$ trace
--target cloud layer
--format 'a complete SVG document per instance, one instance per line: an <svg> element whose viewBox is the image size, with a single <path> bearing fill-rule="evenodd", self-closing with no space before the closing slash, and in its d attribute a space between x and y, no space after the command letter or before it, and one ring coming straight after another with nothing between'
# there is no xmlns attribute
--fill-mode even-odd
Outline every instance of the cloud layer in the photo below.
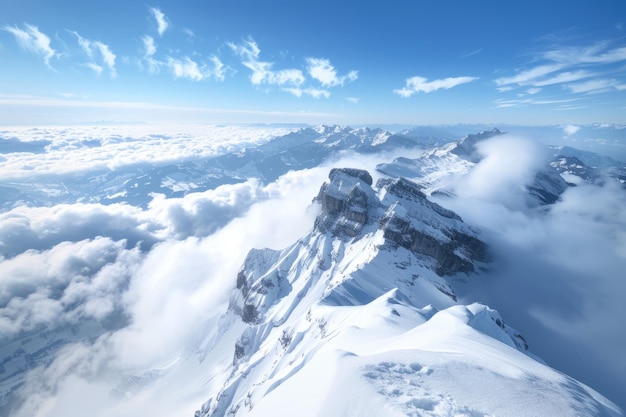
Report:
<svg viewBox="0 0 626 417"><path fill-rule="evenodd" d="M618 386L623 386L626 364L619 352L626 341L626 334L615 327L616 320L626 314L626 306L619 300L626 288L626 283L622 278L626 262L626 216L621 209L626 202L624 190L613 180L601 185L582 184L568 189L554 205L543 208L528 209L521 197L523 187L540 166L543 153L534 143L522 137L497 137L478 144L484 158L456 187L458 197L439 199L440 203L456 211L467 222L480 227L495 256L491 269L457 287L466 301L479 299L500 311L508 322L525 336L533 351L553 366L589 384L614 400L619 400ZM580 365L581 354L585 356L585 366Z"/></svg>
<svg viewBox="0 0 626 417"><path fill-rule="evenodd" d="M156 194L147 208L143 209L125 204L79 204L44 207L18 207L0 214L0 276L5 277L0 295L0 339L10 341L27 331L63 338L64 342L45 356L46 364L32 367L16 395L23 400L12 414L17 416L48 415L80 416L87 406L96 415L132 416L151 410L160 414L178 413L185 409L191 413L204 400L202 386L213 365L194 356L199 344L225 310L228 296L235 284L235 278L248 250L254 247L284 248L311 229L316 212L310 201L328 175L330 165L312 169L290 172L267 186L254 179L176 198L165 198ZM393 155L374 155L366 158L351 156L328 164L367 168L374 174L373 166ZM170 365L187 360L194 366L175 367ZM151 141L167 140L166 134ZM185 388L172 391L171 384ZM255 130L246 127L249 136ZM58 147L62 140L52 140ZM231 137L225 143L238 141Z"/></svg>

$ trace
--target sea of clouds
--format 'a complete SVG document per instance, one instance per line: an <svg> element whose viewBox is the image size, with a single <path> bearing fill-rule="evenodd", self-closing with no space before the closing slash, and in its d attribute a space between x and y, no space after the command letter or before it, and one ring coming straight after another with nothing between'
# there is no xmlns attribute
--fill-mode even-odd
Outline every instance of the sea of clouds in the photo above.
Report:
<svg viewBox="0 0 626 417"><path fill-rule="evenodd" d="M14 416L82 416L88 407L91 415L191 415L204 400L202 384L211 375L206 365L165 372L177 361L198 349L199 340L223 313L237 273L249 249L263 247L284 248L311 229L317 208L310 203L333 165L366 168L373 174L377 163L390 161L394 155L350 156L307 170L289 172L268 185L254 178L177 198L153 195L144 208L122 203L109 204L76 202L69 204L45 205L20 202L0 213L0 358L24 335L75 326L79 335L54 351L49 363L30 370L15 396ZM456 197L438 201L458 212L466 222L479 227L493 251L494 261L487 272L466 278L457 290L466 302L482 301L501 311L506 321L525 335L533 351L559 369L586 382L614 400L619 400L619 387L625 386L626 362L622 353L626 335L619 321L626 316L624 271L626 267L626 194L616 183L571 187L550 210L527 208L520 193L544 160L543 148L526 138L495 137L479 146L484 159L456 185ZM76 126L67 128L7 129L0 134L16 143L33 143L39 152L6 152L1 155L0 182L4 184L107 167L111 169L136 163L158 163L210 157L252 146L294 129L287 127L195 126L130 126L104 127ZM135 378L133 388L122 389L127 378Z"/></svg>

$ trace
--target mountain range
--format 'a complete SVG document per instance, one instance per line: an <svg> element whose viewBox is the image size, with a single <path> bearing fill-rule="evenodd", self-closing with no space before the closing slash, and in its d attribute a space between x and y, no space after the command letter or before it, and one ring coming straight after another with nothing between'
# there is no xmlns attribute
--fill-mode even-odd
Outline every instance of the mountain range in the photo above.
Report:
<svg viewBox="0 0 626 417"><path fill-rule="evenodd" d="M626 165L607 157L569 147L531 145L494 128L449 142L435 137L438 131L409 130L393 133L380 129L320 126L303 128L259 144L212 157L156 165L144 164L39 178L37 183L22 182L0 183L4 213L22 204L34 207L80 204L114 205L123 204L146 210L157 194L174 199L254 179L269 185L291 171L311 169L349 155L390 155L391 161L377 164L374 171L342 166L329 169L328 178L311 198L314 217L309 231L284 249L255 248L249 252L236 276L220 277L230 281L230 296L221 314L206 322L175 360L113 377L110 396L122 404L161 384L175 391L176 384L188 384L204 398L197 406L196 417L289 415L388 416L623 416L618 406L585 384L553 368L533 351L533 341L507 323L511 320L479 299L468 300L466 288L478 284L478 275L490 271L499 254L486 232L451 209L456 198L476 199L487 196L510 210L546 216L568 191L582 186L600 187L610 183L623 192L626 181ZM95 347L132 323L132 314L121 306L102 318L33 328L2 339L0 346L0 412L23 410L24 388L77 346ZM146 255L169 240L145 226L129 244L123 231L108 233L120 246ZM45 152L45 142L27 146L14 139L6 145L16 152ZM490 178L497 186L476 191L478 179ZM114 254L100 253L99 269L113 262ZM17 256L3 242L1 262ZM495 166L516 175L491 178ZM216 223L210 234L238 216L234 214ZM61 299L69 289L52 289L51 298ZM132 270L120 286L123 292L132 285ZM88 281L97 276L85 265L81 272ZM4 308L20 296L16 295L0 307ZM106 415L116 415L116 404Z"/></svg>

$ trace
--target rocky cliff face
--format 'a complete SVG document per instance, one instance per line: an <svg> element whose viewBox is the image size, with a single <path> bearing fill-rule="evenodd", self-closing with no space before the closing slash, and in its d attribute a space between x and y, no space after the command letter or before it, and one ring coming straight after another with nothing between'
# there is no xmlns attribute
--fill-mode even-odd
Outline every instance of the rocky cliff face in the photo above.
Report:
<svg viewBox="0 0 626 417"><path fill-rule="evenodd" d="M458 215L428 200L420 186L403 178L389 179L380 179L372 189L372 178L368 172L354 169L333 169L329 176L330 181L322 186L316 200L321 203L322 211L315 221L316 229L323 233L329 231L340 238L347 239L358 238L368 225L382 231L386 244L403 247L413 252L416 256L432 258L436 263L435 271L440 275L474 271L473 260L484 261L488 259L486 247L477 237L475 232L465 225Z"/></svg>
<svg viewBox="0 0 626 417"><path fill-rule="evenodd" d="M374 240L377 248L393 252L402 248L425 264L439 276L472 272L475 263L488 261L487 247L479 238L477 232L465 224L458 215L428 200L418 185L402 178L379 180L374 187L371 175L367 171L349 168L331 170L328 182L324 183L314 200L321 205L321 212L316 218L313 232L304 240L313 241L308 250L315 260L314 275L332 269L333 262L340 258L337 249L327 257L324 252L334 245L346 245L352 242ZM268 249L250 251L237 278L238 291L231 300L231 309L241 316L243 321L250 324L261 323L265 318L265 312L280 299L293 290L293 284L286 278L293 269L293 265L300 256L297 247L281 252ZM454 294L444 281L436 280L438 289L454 299ZM335 287L328 287L325 295L329 296ZM336 286L343 285L341 292L349 285L343 281Z"/></svg>

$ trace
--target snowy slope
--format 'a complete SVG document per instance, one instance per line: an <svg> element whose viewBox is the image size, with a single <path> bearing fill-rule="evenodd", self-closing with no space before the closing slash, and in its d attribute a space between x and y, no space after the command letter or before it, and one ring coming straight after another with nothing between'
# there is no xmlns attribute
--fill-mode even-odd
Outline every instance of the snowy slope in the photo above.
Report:
<svg viewBox="0 0 626 417"><path fill-rule="evenodd" d="M553 154L553 159L550 165L554 167L566 180L576 183L583 181L593 183L601 181L606 177L615 179L622 185L626 185L626 164L615 160L607 156L601 155L593 152L581 150L567 146L549 146Z"/></svg>
<svg viewBox="0 0 626 417"><path fill-rule="evenodd" d="M374 188L368 172L352 169L333 170L316 199L323 207L311 232L283 251L265 249L251 251L237 277L237 286L216 333L223 336L207 339L205 357L230 351L230 360L207 385L207 400L195 416L319 416L323 415L362 416L613 416L622 415L616 406L586 386L554 370L530 353L524 337L507 325L497 312L481 304L459 305L445 276L468 272L489 258L479 234L453 213L429 201L416 185L404 180L381 180Z"/></svg>

